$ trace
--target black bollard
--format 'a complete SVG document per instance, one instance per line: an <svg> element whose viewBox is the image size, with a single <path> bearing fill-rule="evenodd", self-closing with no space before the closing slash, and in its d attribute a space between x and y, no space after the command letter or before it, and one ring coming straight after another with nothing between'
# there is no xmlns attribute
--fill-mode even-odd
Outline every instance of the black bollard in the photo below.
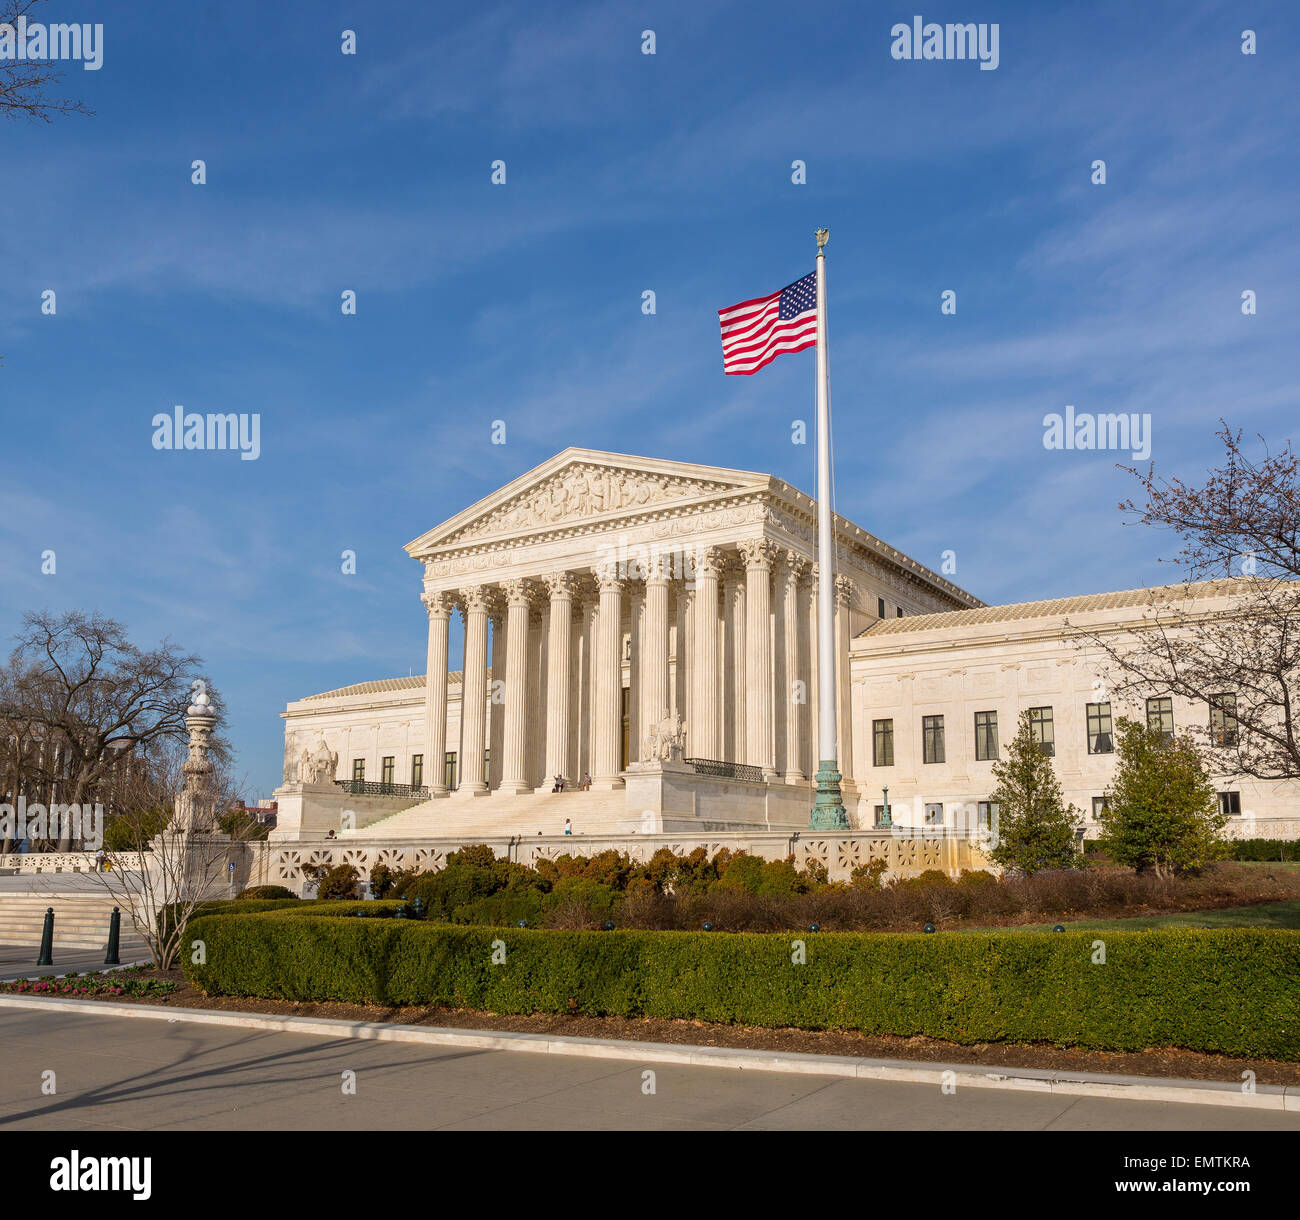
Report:
<svg viewBox="0 0 1300 1220"><path fill-rule="evenodd" d="M119 951L120 929L120 922L121 918L119 908L115 906L110 917L108 940L104 965L120 965Z"/></svg>
<svg viewBox="0 0 1300 1220"><path fill-rule="evenodd" d="M39 956L36 965L41 966L53 966L52 952L54 925L54 915L52 907L48 907L45 915Z"/></svg>

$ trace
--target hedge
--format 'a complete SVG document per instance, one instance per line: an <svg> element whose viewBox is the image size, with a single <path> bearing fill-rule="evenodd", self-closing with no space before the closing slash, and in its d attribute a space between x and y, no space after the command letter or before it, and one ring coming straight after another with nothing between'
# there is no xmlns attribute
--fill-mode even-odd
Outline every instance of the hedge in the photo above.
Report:
<svg viewBox="0 0 1300 1220"><path fill-rule="evenodd" d="M1264 839L1229 840L1229 858L1236 861L1289 862L1300 861L1300 841L1294 840Z"/></svg>
<svg viewBox="0 0 1300 1220"><path fill-rule="evenodd" d="M926 1036L960 1043L1033 1041L1116 1051L1167 1045L1227 1054L1300 1060L1300 932L1279 930L1166 930L1143 932L959 935L825 933L807 934L546 931L271 914L196 919L188 933L206 945L206 963L195 966L185 945L186 975L207 994L397 1006L454 1006L501 1013L572 1013L695 1020L772 1027L857 1030L870 1035ZM792 965L792 941L806 945L806 964ZM491 964L494 941L506 947L505 965ZM1092 964L1096 941L1105 940L1106 964Z"/></svg>

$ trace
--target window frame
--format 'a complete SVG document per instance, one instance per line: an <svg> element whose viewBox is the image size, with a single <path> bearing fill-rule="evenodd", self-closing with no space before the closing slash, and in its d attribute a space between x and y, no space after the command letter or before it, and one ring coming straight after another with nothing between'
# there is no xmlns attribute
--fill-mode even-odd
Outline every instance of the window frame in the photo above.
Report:
<svg viewBox="0 0 1300 1220"><path fill-rule="evenodd" d="M873 720L872 749L873 766L895 766L893 717ZM882 761L882 745L887 747L888 761Z"/></svg>
<svg viewBox="0 0 1300 1220"><path fill-rule="evenodd" d="M1237 696L1235 692L1223 692L1209 697L1209 727L1211 742L1216 748L1234 748L1239 743L1239 723L1236 712L1237 704ZM1217 730L1215 724L1216 712L1223 723Z"/></svg>
<svg viewBox="0 0 1300 1220"><path fill-rule="evenodd" d="M975 761L997 761L999 757L998 725L997 710L976 711L974 715L975 735ZM981 725L981 717L991 718Z"/></svg>
<svg viewBox="0 0 1300 1220"><path fill-rule="evenodd" d="M923 765L940 765L946 763L946 752L944 714L922 715ZM931 748L937 746L936 750Z"/></svg>
<svg viewBox="0 0 1300 1220"><path fill-rule="evenodd" d="M1147 728L1152 729L1158 729L1162 734L1162 739L1166 742L1172 741L1175 731L1175 726L1171 696L1156 696L1146 698L1146 706ZM1168 716L1168 728L1164 724L1164 719ZM1153 715L1160 722L1153 724ZM1153 704L1166 706L1157 706L1153 713Z"/></svg>
<svg viewBox="0 0 1300 1220"><path fill-rule="evenodd" d="M1036 731L1036 740L1043 754L1050 758L1055 758L1054 717L1054 709L1052 705L1027 708L1030 715L1030 721L1031 729ZM1046 712L1046 716L1040 715ZM1040 714L1035 718L1036 713Z"/></svg>
<svg viewBox="0 0 1300 1220"><path fill-rule="evenodd" d="M1085 717L1088 753L1090 755L1114 754L1114 730L1113 715L1110 701L1085 704ZM1107 727L1103 731L1099 726L1094 734L1093 725L1094 718L1101 724L1103 716ZM1105 748L1095 748L1095 744L1103 738L1107 739ZM1099 709L1106 708L1104 715Z"/></svg>

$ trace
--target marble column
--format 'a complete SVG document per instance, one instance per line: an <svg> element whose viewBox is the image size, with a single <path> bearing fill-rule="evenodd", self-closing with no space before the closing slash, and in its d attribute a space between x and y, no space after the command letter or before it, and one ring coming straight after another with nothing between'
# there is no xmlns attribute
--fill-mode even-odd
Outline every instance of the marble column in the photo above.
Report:
<svg viewBox="0 0 1300 1220"><path fill-rule="evenodd" d="M684 579L678 587L678 624L677 667L679 675L677 686L678 690L678 710L687 729L685 756L690 757L696 756L692 726L694 711L693 697L694 663L695 590Z"/></svg>
<svg viewBox="0 0 1300 1220"><path fill-rule="evenodd" d="M644 732L644 719L641 706L644 680L643 670L646 586L639 581L629 582L630 632L628 705L629 737L628 762L636 762L642 759L641 738Z"/></svg>
<svg viewBox="0 0 1300 1220"><path fill-rule="evenodd" d="M596 746L598 733L599 615L599 588L593 585L584 609L584 668L583 677L586 688L585 699L587 718L584 746L586 754L583 770L593 777L597 771Z"/></svg>
<svg viewBox="0 0 1300 1220"><path fill-rule="evenodd" d="M718 599L719 577L725 554L719 547L707 547L696 553L695 562L694 633L691 721L689 729L694 745L691 751L693 757L717 760L720 756L719 681L719 626Z"/></svg>
<svg viewBox="0 0 1300 1220"><path fill-rule="evenodd" d="M765 539L743 541L740 546L745 565L746 613L745 649L746 679L746 736L745 763L762 768L765 780L776 779L773 719L773 674L771 604L771 580L773 563L778 552L775 543Z"/></svg>
<svg viewBox="0 0 1300 1220"><path fill-rule="evenodd" d="M669 575L664 561L660 559L652 562L646 578L644 633L642 644L640 730L642 738L670 712L669 675ZM644 744L640 745L637 756L645 758Z"/></svg>
<svg viewBox="0 0 1300 1220"><path fill-rule="evenodd" d="M783 724L785 735L783 770L787 782L799 782L808 778L804 770L805 719L810 692L806 672L805 651L807 619L801 612L800 585L810 567L809 561L789 550L785 555L781 573L782 643L782 689L778 691L779 705L785 708ZM778 724L783 720L778 714Z"/></svg>
<svg viewBox="0 0 1300 1220"><path fill-rule="evenodd" d="M854 583L848 576L838 575L835 584L835 608L834 617L836 672L838 764L843 781L851 779L854 773L851 707L851 683L850 660L851 625L850 612Z"/></svg>
<svg viewBox="0 0 1300 1220"><path fill-rule="evenodd" d="M546 761L541 789L548 792L557 775L572 779L569 769L569 741L570 651L572 635L572 613L576 579L569 573L561 572L548 576L545 581L550 597L546 723Z"/></svg>
<svg viewBox="0 0 1300 1220"><path fill-rule="evenodd" d="M460 761L460 791L479 796L487 791L484 763L486 707L488 672L488 631L489 599L488 590L481 586L469 586L460 591L465 621L465 654L462 687L462 757Z"/></svg>
<svg viewBox="0 0 1300 1220"><path fill-rule="evenodd" d="M722 704L721 711L723 752L720 756L725 762L748 763L747 719L746 578L742 561L729 564L723 579L723 597Z"/></svg>
<svg viewBox="0 0 1300 1220"><path fill-rule="evenodd" d="M423 599L429 619L426 678L424 757L424 781L433 796L446 794L444 762L446 752L447 734L449 628L453 600L451 594L444 592L424 594Z"/></svg>
<svg viewBox="0 0 1300 1220"><path fill-rule="evenodd" d="M504 670L504 699L499 792L517 794L532 790L527 778L526 744L527 693L529 622L531 608L529 583L521 579L513 579L502 583L506 599L506 652Z"/></svg>
<svg viewBox="0 0 1300 1220"><path fill-rule="evenodd" d="M596 693L594 713L596 731L593 774L593 787L611 789L621 785L620 770L622 666L622 600L624 581L618 574L617 564L610 564L597 570L599 593L595 655L596 669Z"/></svg>
<svg viewBox="0 0 1300 1220"><path fill-rule="evenodd" d="M550 605L539 603L539 587L534 583L533 598L530 611L527 712L525 720L527 736L526 765L526 777L530 787L537 788L543 785L545 767L546 729L544 710L549 704L548 662ZM544 790L549 791L551 784L547 782Z"/></svg>
<svg viewBox="0 0 1300 1220"><path fill-rule="evenodd" d="M492 601L488 612L491 630L490 680L489 687L489 720L487 733L488 759L485 778L490 790L496 790L502 775L504 731L504 695L506 656L508 649L508 620L501 603L499 587L492 590Z"/></svg>

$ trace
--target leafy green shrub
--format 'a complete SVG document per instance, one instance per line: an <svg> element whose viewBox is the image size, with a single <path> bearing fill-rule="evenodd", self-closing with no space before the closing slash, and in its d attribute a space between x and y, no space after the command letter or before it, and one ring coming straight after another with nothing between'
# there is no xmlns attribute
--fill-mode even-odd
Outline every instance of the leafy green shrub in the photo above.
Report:
<svg viewBox="0 0 1300 1220"><path fill-rule="evenodd" d="M1116 766L1105 805L1098 814L1101 846L1112 859L1139 872L1151 871L1164 876L1197 870L1226 854L1227 844L1220 836L1227 817L1219 808L1208 765L1198 745L1187 735L1168 738L1158 729L1121 717L1117 723Z"/></svg>
<svg viewBox="0 0 1300 1220"><path fill-rule="evenodd" d="M881 888L884 876L889 872L889 864L885 859L881 858L864 865L855 866L851 871L850 882L854 887L877 891Z"/></svg>
<svg viewBox="0 0 1300 1220"><path fill-rule="evenodd" d="M286 887L278 885L263 885L245 888L235 897L240 900L261 900L284 899L298 900L299 896Z"/></svg>
<svg viewBox="0 0 1300 1220"><path fill-rule="evenodd" d="M247 995L310 1001L467 1007L501 1013L581 1013L818 1029L855 1029L871 1035L924 1036L962 1043L1033 1042L1129 1051L1172 1045L1222 1054L1300 1060L1300 932L1273 930L1108 932L1106 965L1093 964L1095 933L947 935L821 933L807 941L806 964L793 966L786 934L543 931L449 926L403 920L363 920L266 914L239 918L205 917L192 924L192 934L208 944L205 964L185 963L187 977L208 994ZM496 939L508 946L504 964L492 963Z"/></svg>
<svg viewBox="0 0 1300 1220"><path fill-rule="evenodd" d="M303 875L317 883L317 898L322 900L335 899L351 899L356 897L360 879L358 871L353 864L341 864L330 868L319 866L303 866Z"/></svg>
<svg viewBox="0 0 1300 1220"><path fill-rule="evenodd" d="M1228 840L1229 858L1237 861L1270 862L1293 862L1300 861L1300 841L1294 840L1264 839Z"/></svg>

